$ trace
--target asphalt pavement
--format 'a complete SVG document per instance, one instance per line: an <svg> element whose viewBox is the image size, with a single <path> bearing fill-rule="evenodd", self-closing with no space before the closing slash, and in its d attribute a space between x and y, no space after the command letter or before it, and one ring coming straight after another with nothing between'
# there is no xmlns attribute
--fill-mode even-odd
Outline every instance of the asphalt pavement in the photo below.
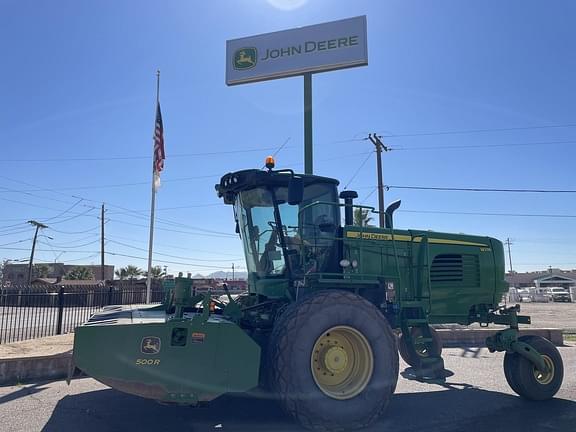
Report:
<svg viewBox="0 0 576 432"><path fill-rule="evenodd" d="M115 391L88 378L74 380L69 388L63 381L0 388L0 432L59 431L105 432L110 431L233 431L237 432L278 431L301 431L302 429L283 413L276 402L252 396L224 396L212 402L208 407L198 408L168 406ZM565 376L563 386L555 399L544 402L529 402L517 397L506 384L502 367L502 353L491 354L485 349L478 350L446 349L444 355L446 367L455 373L444 386L421 383L400 377L397 390L385 415L370 431L391 431L398 432L423 430L437 432L479 432L576 431L576 347L560 348L565 366ZM401 372L408 366L401 362Z"/></svg>

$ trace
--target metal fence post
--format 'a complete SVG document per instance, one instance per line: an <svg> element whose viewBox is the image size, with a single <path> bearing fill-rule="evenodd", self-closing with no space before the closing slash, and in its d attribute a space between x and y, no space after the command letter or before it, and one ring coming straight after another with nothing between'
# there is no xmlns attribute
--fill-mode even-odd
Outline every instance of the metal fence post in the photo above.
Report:
<svg viewBox="0 0 576 432"><path fill-rule="evenodd" d="M60 287L58 293L58 314L57 319L56 334L61 336L62 332L63 317L64 303L64 287Z"/></svg>
<svg viewBox="0 0 576 432"><path fill-rule="evenodd" d="M110 284L108 294L108 298L107 305L111 305L112 304L112 300L113 286L111 285Z"/></svg>

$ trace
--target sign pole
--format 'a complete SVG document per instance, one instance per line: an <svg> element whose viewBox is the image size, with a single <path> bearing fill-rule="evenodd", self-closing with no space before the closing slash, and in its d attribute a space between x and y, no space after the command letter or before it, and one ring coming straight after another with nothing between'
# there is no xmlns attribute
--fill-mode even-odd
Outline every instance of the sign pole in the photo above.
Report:
<svg viewBox="0 0 576 432"><path fill-rule="evenodd" d="M304 79L304 162L305 160L304 169L305 174L313 174L313 145L312 122L312 73L306 73L303 75Z"/></svg>

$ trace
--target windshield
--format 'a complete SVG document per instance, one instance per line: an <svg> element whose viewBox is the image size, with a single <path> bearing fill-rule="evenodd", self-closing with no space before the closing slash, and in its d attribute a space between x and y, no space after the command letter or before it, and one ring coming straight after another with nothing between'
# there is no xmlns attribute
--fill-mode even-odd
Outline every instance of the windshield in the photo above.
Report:
<svg viewBox="0 0 576 432"><path fill-rule="evenodd" d="M260 187L240 192L237 197L235 207L244 248L248 272L261 277L287 277L285 255L290 261L290 267L295 275L300 275L307 271L325 271L329 267L330 253L333 249L335 233L339 219L339 210L335 186L331 184L313 184L305 187L303 201L298 205L289 205L287 201L288 187ZM274 198L278 205L282 226L278 226L274 216ZM282 247L281 237L284 239L285 252Z"/></svg>

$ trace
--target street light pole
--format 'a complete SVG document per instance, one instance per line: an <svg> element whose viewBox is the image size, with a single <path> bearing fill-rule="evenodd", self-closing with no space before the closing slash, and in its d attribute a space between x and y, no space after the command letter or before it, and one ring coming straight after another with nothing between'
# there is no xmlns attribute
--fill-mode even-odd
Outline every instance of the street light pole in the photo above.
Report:
<svg viewBox="0 0 576 432"><path fill-rule="evenodd" d="M28 269L28 284L31 284L32 280L32 275L33 261L35 249L36 242L39 229L49 228L48 227L48 226L33 220L31 220L27 222L36 227L32 246Z"/></svg>

